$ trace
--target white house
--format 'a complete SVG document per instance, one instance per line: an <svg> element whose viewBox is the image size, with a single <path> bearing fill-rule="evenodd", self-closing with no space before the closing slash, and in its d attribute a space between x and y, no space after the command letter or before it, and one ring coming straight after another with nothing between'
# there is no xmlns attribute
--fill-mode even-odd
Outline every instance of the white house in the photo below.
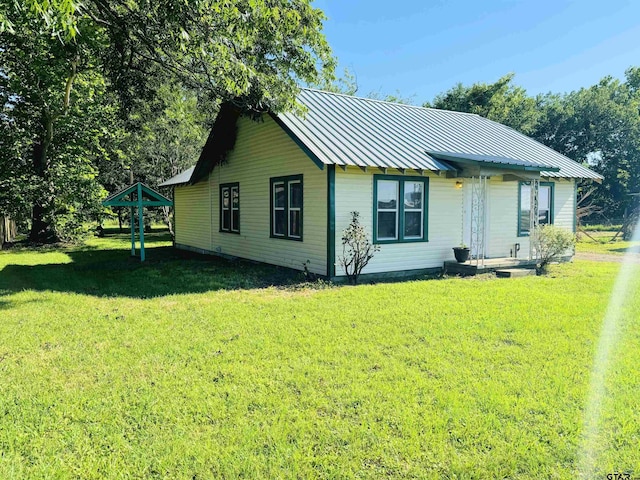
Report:
<svg viewBox="0 0 640 480"><path fill-rule="evenodd" d="M243 116L230 105L223 106L196 166L164 182L161 186L174 186L176 247L204 253L243 258L298 269L303 269L332 278L343 275L337 260L342 253L341 234L350 221L350 212L357 210L373 241L382 246L363 273L419 273L442 269L445 261L453 260L452 246L469 245L474 260L530 256L529 237L530 225L549 223L575 230L576 180L585 178L601 181L601 176L553 150L505 126L476 115L398 104L303 88L298 99L307 113L264 114L256 119Z"/></svg>

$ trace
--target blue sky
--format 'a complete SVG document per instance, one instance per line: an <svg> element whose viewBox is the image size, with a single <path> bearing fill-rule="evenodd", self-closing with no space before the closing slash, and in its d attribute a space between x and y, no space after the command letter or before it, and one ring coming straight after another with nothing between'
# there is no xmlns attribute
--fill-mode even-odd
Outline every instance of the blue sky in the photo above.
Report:
<svg viewBox="0 0 640 480"><path fill-rule="evenodd" d="M640 66L640 1L603 0L599 1L502 1L332 0L316 0L313 5L323 10L329 18L325 25L325 34L340 62L339 73L345 67L357 75L360 96L376 90L385 95L399 92L404 96L413 96L414 103L420 104L457 83L492 82L508 72L516 72L515 82L532 94L569 91L593 84L606 75L622 78L626 69L632 65Z"/></svg>

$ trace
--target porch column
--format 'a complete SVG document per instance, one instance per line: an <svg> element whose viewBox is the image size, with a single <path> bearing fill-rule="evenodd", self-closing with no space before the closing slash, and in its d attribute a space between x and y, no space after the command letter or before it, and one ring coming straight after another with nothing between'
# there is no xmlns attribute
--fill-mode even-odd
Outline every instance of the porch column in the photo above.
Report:
<svg viewBox="0 0 640 480"><path fill-rule="evenodd" d="M538 253L536 247L539 223L539 201L538 197L539 193L539 186L540 182L538 178L530 181L530 211L529 234L529 260L537 260Z"/></svg>
<svg viewBox="0 0 640 480"><path fill-rule="evenodd" d="M470 252L477 265L484 265L484 261L486 252L486 204L487 176L471 176L471 229L470 227L471 239Z"/></svg>

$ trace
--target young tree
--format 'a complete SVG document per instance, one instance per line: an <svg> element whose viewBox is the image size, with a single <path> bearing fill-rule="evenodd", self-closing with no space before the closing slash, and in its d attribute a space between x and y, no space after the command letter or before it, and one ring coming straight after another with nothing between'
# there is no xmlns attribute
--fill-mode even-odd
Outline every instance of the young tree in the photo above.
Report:
<svg viewBox="0 0 640 480"><path fill-rule="evenodd" d="M355 285L362 271L373 257L375 252L380 250L379 245L373 245L369 239L366 230L360 223L359 216L359 212L355 211L350 213L352 218L350 223L343 232L342 237L343 255L339 259L339 263L343 268L346 275L350 283Z"/></svg>

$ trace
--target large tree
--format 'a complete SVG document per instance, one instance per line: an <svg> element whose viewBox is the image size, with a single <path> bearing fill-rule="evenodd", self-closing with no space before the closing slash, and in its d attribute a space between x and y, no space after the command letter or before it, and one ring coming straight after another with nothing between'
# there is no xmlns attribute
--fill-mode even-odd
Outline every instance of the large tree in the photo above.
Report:
<svg viewBox="0 0 640 480"><path fill-rule="evenodd" d="M514 74L510 73L504 76L492 84L476 83L470 86L465 86L459 83L449 90L436 96L431 103L427 102L424 106L442 109L474 113L506 125L526 134L531 134L535 129L539 115L535 99L528 96L524 89L513 84Z"/></svg>
<svg viewBox="0 0 640 480"><path fill-rule="evenodd" d="M634 68L627 70L625 82L606 76L598 84L563 95L548 94L537 98L541 115L533 135L537 139L554 149L578 161L586 162L591 168L603 174L604 180L594 193L593 198L609 218L620 218L631 201L629 194L640 191L640 92L637 87L639 69Z"/></svg>
<svg viewBox="0 0 640 480"><path fill-rule="evenodd" d="M219 0L157 2L150 0L88 0L82 4L67 0L49 1L29 0L23 4L10 0L0 0L0 74L4 96L10 100L3 113L8 124L19 124L24 134L22 147L12 163L25 165L28 176L36 178L31 235L32 241L48 241L60 236L54 222L65 198L56 182L63 179L93 181L92 158L111 154L105 146L115 147L107 137L116 127L113 122L121 121L157 96L159 86L169 82L197 93L200 107L209 112L221 101L230 100L246 111L280 110L294 108L298 83L316 83L333 76L333 57L321 31L324 15L305 0L249 0L234 2ZM100 130L101 121L108 117L104 130ZM81 194L75 200L86 200ZM119 117L113 116L115 106Z"/></svg>

